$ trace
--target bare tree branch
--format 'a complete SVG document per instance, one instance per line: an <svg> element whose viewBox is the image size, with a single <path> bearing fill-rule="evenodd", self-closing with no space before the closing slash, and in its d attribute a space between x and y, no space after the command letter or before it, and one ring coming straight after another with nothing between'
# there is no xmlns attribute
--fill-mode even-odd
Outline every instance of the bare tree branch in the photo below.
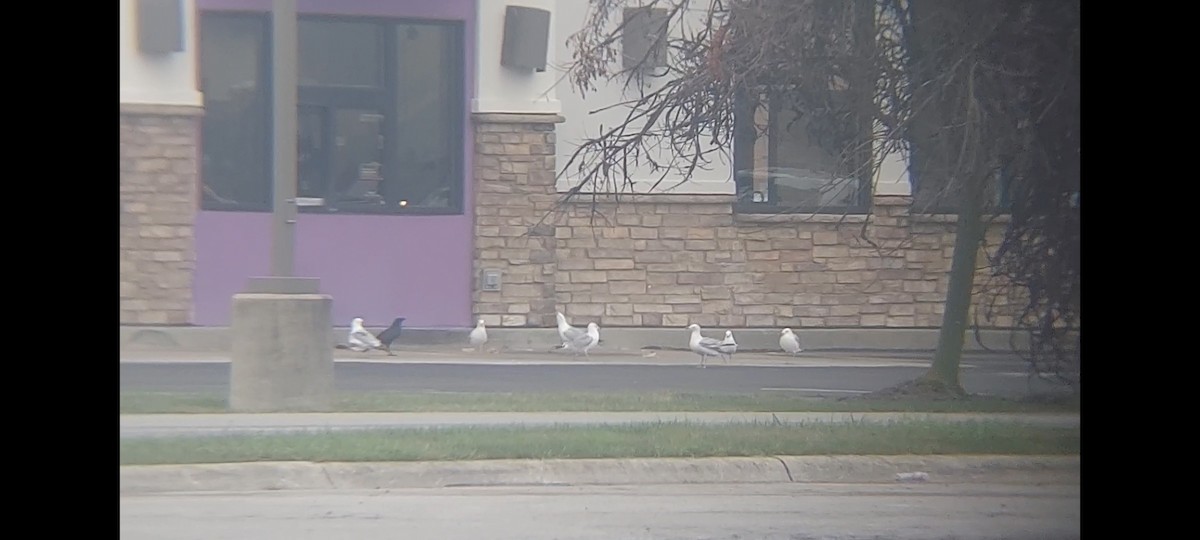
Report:
<svg viewBox="0 0 1200 540"><path fill-rule="evenodd" d="M611 194L618 204L622 193L634 193L638 181L646 179L652 192L674 175L679 186L718 161L730 163L739 129L760 139L772 129L799 130L838 161L836 178L819 189L820 201L850 199L872 181L885 155L898 154L910 159L917 180L911 213L932 213L977 195L984 214L1011 213L1001 244L986 257L990 273L980 290L987 294L1019 287L1025 305L1012 321L1031 336L1030 362L1036 371L1046 366L1060 375L1072 361L1078 383L1079 1L1018 0L679 0L590 0L586 25L567 40L574 56L565 69L573 87L585 96L596 92L599 84L619 80L626 96L616 104L598 108L592 113L625 109L622 119L579 144L559 173L571 183L554 210L590 193L594 218L600 194ZM621 62L620 44L628 23L624 7L664 9L667 63L661 72L648 73L653 46L637 61ZM859 238L882 258L892 255L912 241L871 238L873 213L859 227ZM996 314L995 300L975 312L987 318ZM771 117L765 126L739 115ZM826 205L815 212L841 212L845 223L848 213ZM792 120L776 121L785 112Z"/></svg>

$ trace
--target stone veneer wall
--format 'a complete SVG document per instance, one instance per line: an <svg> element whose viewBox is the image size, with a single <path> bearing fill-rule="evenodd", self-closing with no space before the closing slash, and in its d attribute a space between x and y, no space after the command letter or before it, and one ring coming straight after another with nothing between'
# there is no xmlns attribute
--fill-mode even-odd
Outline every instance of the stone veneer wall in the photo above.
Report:
<svg viewBox="0 0 1200 540"><path fill-rule="evenodd" d="M872 216L809 215L775 216L734 215L731 196L700 196L642 195L599 206L599 211L610 223L592 225L590 203L575 203L563 226L558 226L556 300L577 326L594 320L603 326L679 327L691 324L726 327L940 327L954 240L954 216L910 216L910 197L876 196ZM998 289L985 270L976 273L976 292ZM995 222L988 230L989 245L996 245L1004 224ZM984 326L1009 327L1013 319L1007 312ZM997 303L1003 314L1012 301L1006 291ZM982 253L978 264L987 264Z"/></svg>
<svg viewBox="0 0 1200 540"><path fill-rule="evenodd" d="M555 190L555 124L563 119L555 115L479 114L475 115L475 313L490 325L510 327L554 327L554 312L561 309L577 327L592 322L609 327L681 327L691 323L719 327L940 327L954 240L954 216L910 216L911 197L876 196L871 216L810 215L760 216L734 215L732 195L643 195L600 198L594 215L590 194L556 210L561 194ZM502 271L501 292L481 291L480 281L484 268ZM1009 327L1011 300L1007 295L998 302L1002 314L983 326ZM995 289L986 270L977 273L976 290ZM994 246L1002 233L1002 221L988 228L989 245Z"/></svg>
<svg viewBox="0 0 1200 540"><path fill-rule="evenodd" d="M120 236L120 324L186 324L190 322L192 303L192 275L194 268L193 224L196 213L198 164L199 120L202 111L200 107L121 104L120 167L121 201Z"/></svg>
<svg viewBox="0 0 1200 540"><path fill-rule="evenodd" d="M539 114L488 114L474 115L475 137L474 176L475 248L473 304L476 316L495 326L554 326L557 269L555 228L552 219L542 223L541 218L554 208L558 198L555 186L555 140L554 125L564 120L562 116ZM502 271L502 288L500 292L481 291L481 274L486 268Z"/></svg>

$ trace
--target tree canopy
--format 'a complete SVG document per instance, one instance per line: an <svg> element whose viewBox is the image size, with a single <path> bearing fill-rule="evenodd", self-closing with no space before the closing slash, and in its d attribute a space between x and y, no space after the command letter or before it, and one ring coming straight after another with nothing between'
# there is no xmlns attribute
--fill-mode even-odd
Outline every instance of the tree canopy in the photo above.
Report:
<svg viewBox="0 0 1200 540"><path fill-rule="evenodd" d="M1001 245L989 256L993 275L1020 289L1028 302L1015 322L1033 341L1027 357L1039 373L1049 373L1077 388L1079 357L1079 0L675 0L590 0L586 24L567 41L573 52L567 75L573 88L585 96L613 80L625 85L626 101L606 105L626 109L623 121L582 142L563 168L576 182L568 198L584 190L617 192L632 185L626 169L630 162L648 166L661 182L673 174L686 181L693 172L739 151L743 138L761 135L747 118L764 108L788 111L822 147L836 157L846 179L869 182L886 153L908 158L914 189L914 211L956 207L963 247L956 246L955 265L969 297L975 258L965 256L982 242L981 216L1004 213L1010 216ZM652 42L640 58L622 57L622 37L634 27ZM949 308L943 332L962 331L968 305ZM944 352L955 372L962 345L949 341ZM976 314L991 315L990 305Z"/></svg>

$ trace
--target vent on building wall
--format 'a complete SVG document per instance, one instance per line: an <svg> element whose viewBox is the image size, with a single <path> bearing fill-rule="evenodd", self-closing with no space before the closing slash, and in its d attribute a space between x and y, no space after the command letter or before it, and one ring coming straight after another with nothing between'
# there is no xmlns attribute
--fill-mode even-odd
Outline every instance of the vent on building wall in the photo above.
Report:
<svg viewBox="0 0 1200 540"><path fill-rule="evenodd" d="M183 0L138 0L136 5L138 40L140 51L152 54L161 54L177 52L182 52L184 48Z"/></svg>
<svg viewBox="0 0 1200 540"><path fill-rule="evenodd" d="M625 69L638 69L642 73L667 66L667 42L668 10L663 8L636 7L638 8L626 8L623 13L622 49L623 65Z"/></svg>
<svg viewBox="0 0 1200 540"><path fill-rule="evenodd" d="M503 66L519 69L531 69L538 72L545 72L549 36L550 12L542 9L518 6L507 6L506 10L501 62Z"/></svg>

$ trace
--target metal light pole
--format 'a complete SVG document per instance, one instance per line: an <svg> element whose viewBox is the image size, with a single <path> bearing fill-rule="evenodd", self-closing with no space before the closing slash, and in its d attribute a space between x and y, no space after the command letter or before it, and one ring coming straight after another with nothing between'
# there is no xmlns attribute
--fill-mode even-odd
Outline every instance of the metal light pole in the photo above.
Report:
<svg viewBox="0 0 1200 540"><path fill-rule="evenodd" d="M271 260L271 275L277 277L289 277L293 276L294 254L294 237L297 209L295 202L297 181L297 89L298 53L296 0L272 0L272 50L273 138L273 214Z"/></svg>

